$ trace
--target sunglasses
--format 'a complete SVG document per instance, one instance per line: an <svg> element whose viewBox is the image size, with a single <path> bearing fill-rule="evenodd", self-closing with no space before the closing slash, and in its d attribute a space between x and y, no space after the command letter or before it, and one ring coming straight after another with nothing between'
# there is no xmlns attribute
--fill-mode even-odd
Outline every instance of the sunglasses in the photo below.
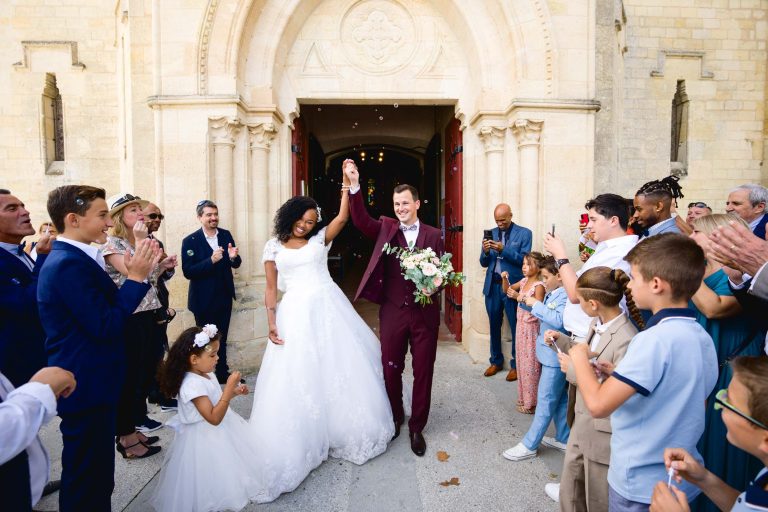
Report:
<svg viewBox="0 0 768 512"><path fill-rule="evenodd" d="M148 214L145 216L152 220L156 220L158 219L162 221L164 219L164 215L163 214L152 213Z"/></svg>
<svg viewBox="0 0 768 512"><path fill-rule="evenodd" d="M714 410L720 410L725 408L740 416L761 429L768 430L768 426L746 414L728 402L727 389L720 389L715 396Z"/></svg>
<svg viewBox="0 0 768 512"><path fill-rule="evenodd" d="M110 208L113 209L118 207L124 204L134 201L141 200L140 196L135 196L131 194L126 194L117 200L116 200Z"/></svg>
<svg viewBox="0 0 768 512"><path fill-rule="evenodd" d="M707 204L703 202L692 202L688 204L688 208L696 207L699 208L709 208Z"/></svg>

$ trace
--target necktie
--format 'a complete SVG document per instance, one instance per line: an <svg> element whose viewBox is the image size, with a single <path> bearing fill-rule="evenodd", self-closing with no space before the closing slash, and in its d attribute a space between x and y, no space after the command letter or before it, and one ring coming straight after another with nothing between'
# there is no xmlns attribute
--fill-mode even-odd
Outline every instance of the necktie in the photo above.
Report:
<svg viewBox="0 0 768 512"><path fill-rule="evenodd" d="M24 254L24 250L26 245L26 242L22 242L22 243L18 245L17 251L17 255L20 256L21 256Z"/></svg>
<svg viewBox="0 0 768 512"><path fill-rule="evenodd" d="M404 232L411 231L415 231L418 229L418 225L416 224L410 225L412 226L407 226L403 224L400 225L400 230Z"/></svg>
<svg viewBox="0 0 768 512"><path fill-rule="evenodd" d="M494 271L497 274L501 275L502 270L501 267L501 261L502 257L500 252L497 258L496 263ZM500 231L500 240L503 247L505 244L505 234L507 234L503 231Z"/></svg>

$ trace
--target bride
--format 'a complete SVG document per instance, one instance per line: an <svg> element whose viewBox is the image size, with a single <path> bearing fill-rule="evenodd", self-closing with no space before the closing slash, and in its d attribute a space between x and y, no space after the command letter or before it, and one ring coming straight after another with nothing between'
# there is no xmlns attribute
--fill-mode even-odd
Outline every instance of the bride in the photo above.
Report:
<svg viewBox="0 0 768 512"><path fill-rule="evenodd" d="M250 419L251 439L255 444L263 483L257 494L257 502L271 502L282 493L293 491L310 472L330 456L361 464L383 452L395 433L392 415L383 380L379 340L355 311L346 297L330 276L327 265L328 252L332 241L341 231L349 217L348 182L342 186L340 213L325 227L320 228L322 221L321 211L314 199L303 196L293 197L281 206L275 215L274 238L267 242L263 257L267 284L265 298L269 324L269 341L255 387L253 408ZM282 300L277 306L277 290L284 292Z"/></svg>

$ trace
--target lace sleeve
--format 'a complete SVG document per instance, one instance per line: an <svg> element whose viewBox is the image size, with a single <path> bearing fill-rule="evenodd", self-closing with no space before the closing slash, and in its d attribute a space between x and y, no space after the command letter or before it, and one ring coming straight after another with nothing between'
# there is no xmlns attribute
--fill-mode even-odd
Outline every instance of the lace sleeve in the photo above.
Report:
<svg viewBox="0 0 768 512"><path fill-rule="evenodd" d="M275 261L275 258L280 248L280 244L276 238L271 238L265 245L264 250L262 258L262 263L269 261Z"/></svg>
<svg viewBox="0 0 768 512"><path fill-rule="evenodd" d="M323 246L326 250L327 253L331 249L332 242L326 245L325 239L326 235L327 226L324 227L316 234L310 239L310 242L316 243Z"/></svg>

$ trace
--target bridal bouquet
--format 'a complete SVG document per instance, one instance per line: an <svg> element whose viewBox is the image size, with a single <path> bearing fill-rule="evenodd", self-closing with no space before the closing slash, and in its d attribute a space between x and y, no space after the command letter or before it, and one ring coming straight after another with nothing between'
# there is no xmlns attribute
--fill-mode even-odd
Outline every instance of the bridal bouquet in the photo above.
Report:
<svg viewBox="0 0 768 512"><path fill-rule="evenodd" d="M399 258L402 274L406 280L413 282L416 286L414 293L417 302L423 306L432 303L431 295L443 285L450 286L458 286L465 280L465 276L460 272L454 272L451 261L452 255L448 252L439 257L431 248L422 249L393 246L387 243L382 250L389 255L394 254Z"/></svg>

